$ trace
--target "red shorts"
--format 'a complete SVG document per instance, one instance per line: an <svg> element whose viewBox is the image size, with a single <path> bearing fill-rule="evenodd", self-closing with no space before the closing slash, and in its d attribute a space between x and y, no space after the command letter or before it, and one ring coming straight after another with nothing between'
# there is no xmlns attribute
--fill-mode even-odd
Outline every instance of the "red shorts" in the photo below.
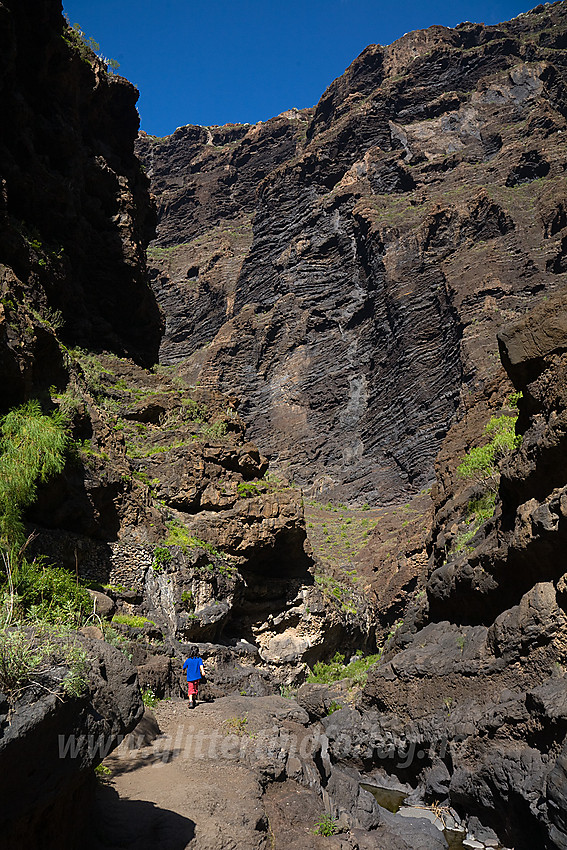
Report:
<svg viewBox="0 0 567 850"><path fill-rule="evenodd" d="M188 687L188 696L193 696L198 694L198 687L199 683L198 680L196 681L190 681L187 683Z"/></svg>

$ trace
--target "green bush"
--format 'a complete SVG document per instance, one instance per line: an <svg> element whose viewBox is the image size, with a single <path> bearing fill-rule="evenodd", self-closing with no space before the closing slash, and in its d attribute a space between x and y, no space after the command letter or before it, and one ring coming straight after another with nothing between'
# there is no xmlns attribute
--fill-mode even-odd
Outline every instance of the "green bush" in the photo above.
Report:
<svg viewBox="0 0 567 850"><path fill-rule="evenodd" d="M159 704L160 700L155 694L152 688L148 687L142 691L142 699L145 706L151 708L155 708Z"/></svg>
<svg viewBox="0 0 567 850"><path fill-rule="evenodd" d="M23 511L36 500L38 482L42 483L63 470L68 439L62 416L56 413L51 416L43 414L39 402L32 400L13 410L0 420L0 545L7 549L21 545L24 539Z"/></svg>
<svg viewBox="0 0 567 850"><path fill-rule="evenodd" d="M365 656L361 656L355 659L347 665L344 664L345 656L337 652L333 658L329 663L320 662L316 662L311 673L307 678L307 682L312 683L330 684L345 679L349 679L353 685L358 685L362 686L365 684L368 671L370 667L380 659L381 653Z"/></svg>
<svg viewBox="0 0 567 850"><path fill-rule="evenodd" d="M112 775L112 770L105 765L99 763L94 769L95 776L98 782L103 785L108 783Z"/></svg>
<svg viewBox="0 0 567 850"><path fill-rule="evenodd" d="M136 615L116 614L112 617L112 622L126 625L135 628L142 628L147 622L155 626L155 623L151 620L143 616Z"/></svg>
<svg viewBox="0 0 567 850"><path fill-rule="evenodd" d="M82 616L88 615L92 608L92 600L85 587L77 581L76 577L63 568L49 566L43 557L30 563L23 557L12 571L12 578L16 608L21 618L31 613L35 619L45 620L52 623L63 621L78 626Z"/></svg>
<svg viewBox="0 0 567 850"><path fill-rule="evenodd" d="M154 548L154 556L152 566L154 572L159 573L172 561L172 553L164 546Z"/></svg>
<svg viewBox="0 0 567 850"><path fill-rule="evenodd" d="M167 524L168 533L164 541L164 546L178 546L185 554L191 549L200 548L206 551L210 555L217 558L224 558L223 554L211 544L196 537L190 534L187 528L180 522L173 520Z"/></svg>
<svg viewBox="0 0 567 850"><path fill-rule="evenodd" d="M200 423L205 422L207 417L207 410L206 405L197 402L191 398L184 398L181 403L183 408L184 417L189 421Z"/></svg>
<svg viewBox="0 0 567 850"><path fill-rule="evenodd" d="M115 73L121 67L117 60L107 58L101 54L100 44L92 37L86 36L79 24L77 23L71 25L68 18L66 16L67 28L62 37L65 42L71 47L75 49L82 60L88 65L92 65L95 56L104 64L111 73Z"/></svg>
<svg viewBox="0 0 567 850"><path fill-rule="evenodd" d="M471 449L457 468L457 473L461 478L472 479L489 485L498 475L498 463L521 445L522 439L521 435L516 435L515 430L517 415L503 414L497 417L492 417L486 425L484 433L492 438L486 445Z"/></svg>
<svg viewBox="0 0 567 850"><path fill-rule="evenodd" d="M247 498L257 496L264 492L266 488L262 484L261 482L240 482L237 486L237 492L240 497Z"/></svg>
<svg viewBox="0 0 567 850"><path fill-rule="evenodd" d="M201 428L201 436L205 438L221 438L227 435L227 424L223 421L217 421L207 425L203 425Z"/></svg>
<svg viewBox="0 0 567 850"><path fill-rule="evenodd" d="M80 697L86 689L86 674L88 667L87 653L65 626L42 623L25 623L10 628L0 630L0 690L6 694L12 703L28 688L34 685L61 696ZM51 674L60 666L68 667L68 671L63 678L53 683Z"/></svg>

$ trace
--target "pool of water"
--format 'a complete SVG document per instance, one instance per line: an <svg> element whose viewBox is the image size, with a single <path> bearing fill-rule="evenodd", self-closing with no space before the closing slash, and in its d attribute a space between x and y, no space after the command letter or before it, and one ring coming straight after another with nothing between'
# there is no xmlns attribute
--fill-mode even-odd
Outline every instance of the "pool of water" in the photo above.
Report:
<svg viewBox="0 0 567 850"><path fill-rule="evenodd" d="M407 792L399 791L363 783L360 787L372 793L379 805L393 813L397 813L408 796ZM442 830L450 850L468 850L464 847L463 843L466 838L466 832L461 830L446 829ZM501 845L493 849L496 850L501 850Z"/></svg>
<svg viewBox="0 0 567 850"><path fill-rule="evenodd" d="M361 787L373 794L379 805L393 813L397 813L403 803L408 795L406 792L383 788L369 784L363 783Z"/></svg>

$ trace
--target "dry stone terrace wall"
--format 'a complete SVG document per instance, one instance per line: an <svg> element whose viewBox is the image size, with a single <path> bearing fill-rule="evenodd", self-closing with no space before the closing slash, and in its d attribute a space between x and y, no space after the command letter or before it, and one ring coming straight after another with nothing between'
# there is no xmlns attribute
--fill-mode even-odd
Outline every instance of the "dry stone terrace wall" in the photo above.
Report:
<svg viewBox="0 0 567 850"><path fill-rule="evenodd" d="M113 542L106 543L66 532L41 530L34 541L31 553L40 552L54 563L62 565L72 570L76 568L80 577L87 581L120 586L139 591L143 591L146 572L152 565L155 546L131 545Z"/></svg>

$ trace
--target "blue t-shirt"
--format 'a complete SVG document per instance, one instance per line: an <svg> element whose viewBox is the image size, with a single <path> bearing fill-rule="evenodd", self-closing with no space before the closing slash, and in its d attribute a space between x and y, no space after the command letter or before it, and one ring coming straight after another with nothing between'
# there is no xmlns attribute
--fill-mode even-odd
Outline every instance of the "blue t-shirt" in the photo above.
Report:
<svg viewBox="0 0 567 850"><path fill-rule="evenodd" d="M199 657L193 657L186 660L183 665L183 670L187 670L187 681L198 681L201 677L200 667L204 664L203 660Z"/></svg>

